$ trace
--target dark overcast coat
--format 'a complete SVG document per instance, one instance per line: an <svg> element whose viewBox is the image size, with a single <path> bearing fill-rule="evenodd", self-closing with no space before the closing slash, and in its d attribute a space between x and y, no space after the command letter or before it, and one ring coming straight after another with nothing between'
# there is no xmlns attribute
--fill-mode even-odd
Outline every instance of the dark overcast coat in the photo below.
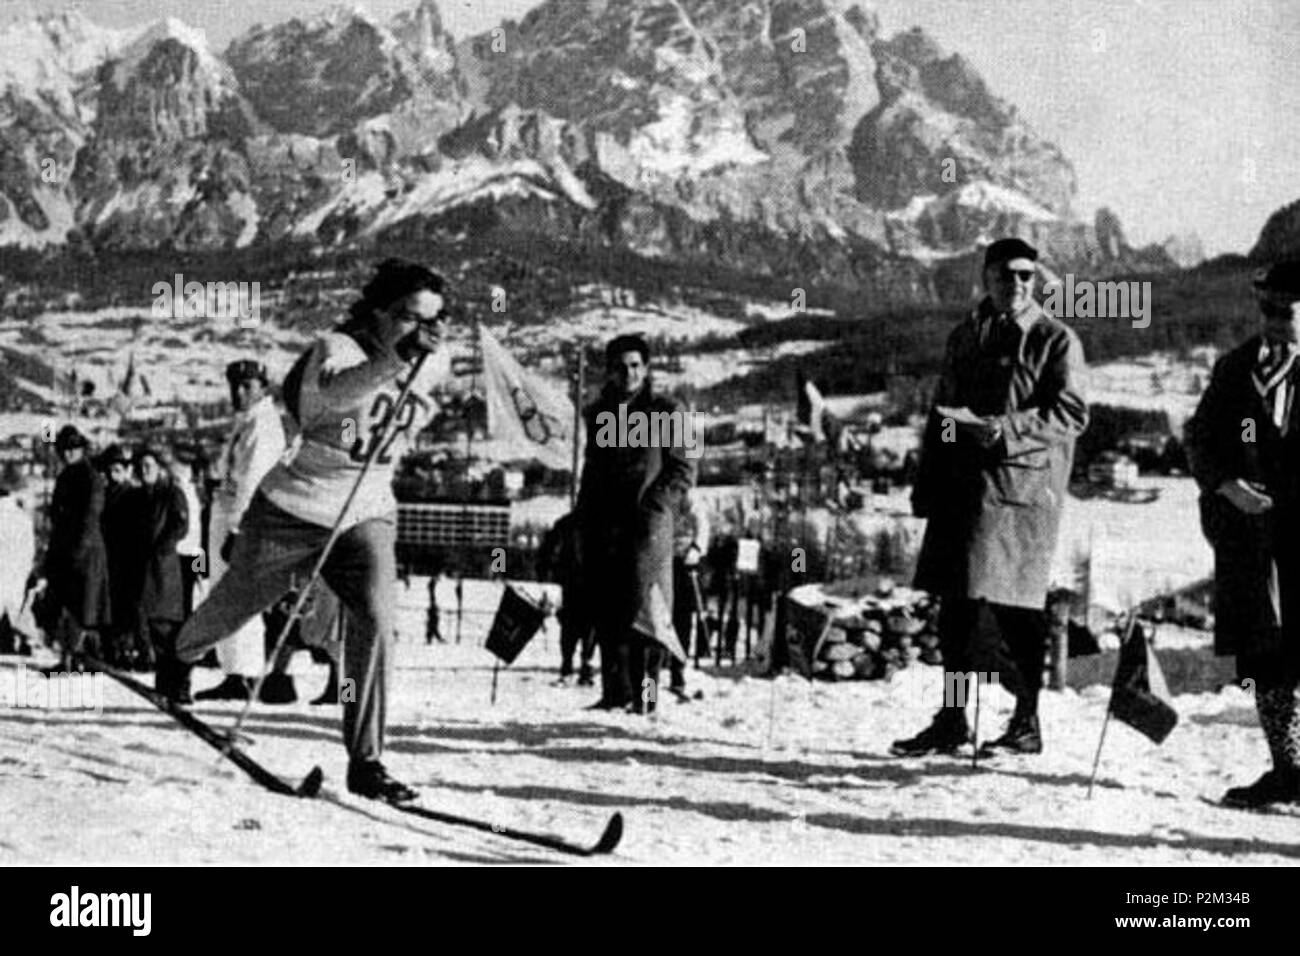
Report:
<svg viewBox="0 0 1300 956"><path fill-rule="evenodd" d="M682 447L602 447L598 417L601 412L617 413L620 399L607 389L587 411L586 453L577 508L581 532L588 603L600 628L633 630L662 642L677 656L685 658L672 625L674 519L682 497L694 483L695 465ZM628 404L628 413L681 412L680 406L670 398L654 395L648 383Z"/></svg>
<svg viewBox="0 0 1300 956"><path fill-rule="evenodd" d="M1208 386L1186 428L1185 437L1190 466L1202 493L1200 505L1203 531L1215 551L1214 599L1217 653L1269 657L1300 639L1300 547L1296 540L1297 520L1300 516L1300 401L1293 402L1290 428L1284 437L1274 423L1250 377L1260 353L1261 340L1257 335L1218 361ZM1225 480L1238 478L1262 484L1274 501L1274 507L1262 515L1245 515L1216 491Z"/></svg>
<svg viewBox="0 0 1300 956"><path fill-rule="evenodd" d="M1083 349L1075 332L1033 304L1016 319L999 325L982 348L978 342L979 321L990 309L987 300L950 334L934 404L969 408L978 415L998 417L1004 436L992 449L982 449L958 432L956 441L945 441L944 423L932 412L924 437L919 476L913 492L914 513L928 519L917 570L915 586L942 596L948 595L1025 608L1043 608L1077 436L1088 426L1088 412L1080 381L1085 369Z"/></svg>
<svg viewBox="0 0 1300 956"><path fill-rule="evenodd" d="M51 530L44 566L53 605L67 609L77 624L86 629L96 629L109 625L111 608L107 569L107 560L101 527L101 519L105 498L105 481L88 460L84 458L62 469L56 480L50 504Z"/></svg>

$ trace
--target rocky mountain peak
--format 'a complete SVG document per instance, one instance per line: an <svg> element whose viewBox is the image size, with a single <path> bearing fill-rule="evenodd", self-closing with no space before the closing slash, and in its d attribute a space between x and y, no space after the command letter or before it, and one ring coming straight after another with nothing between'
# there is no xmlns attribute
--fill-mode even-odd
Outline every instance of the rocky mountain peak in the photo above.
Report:
<svg viewBox="0 0 1300 956"><path fill-rule="evenodd" d="M974 68L958 54L949 55L918 27L872 45L879 65L877 75L882 103L859 129L853 150L860 198L892 209L901 209L919 195L949 193L978 180L1019 194L1034 205L1068 218L1077 189L1074 170L1057 146L1040 138L1024 123L1013 106L993 94Z"/></svg>
<svg viewBox="0 0 1300 956"><path fill-rule="evenodd" d="M0 88L7 91L13 101L24 100L40 111L50 110L68 123L88 122L94 112L78 102L78 92L104 61L118 54L141 31L113 30L100 27L75 10L44 15L17 23L0 32Z"/></svg>
<svg viewBox="0 0 1300 956"><path fill-rule="evenodd" d="M1079 221L1073 214L1074 171L1059 149L1037 135L960 54L947 52L919 28L883 38L875 11L859 0L546 0L521 18L457 43L447 32L436 0L422 1L385 22L352 5L249 30L216 57L200 32L170 19L127 33L101 30L76 14L33 21L0 38L0 80L0 244L59 242L73 228L100 245L210 248L297 237L328 243L395 232L414 236L466 205L502 230L559 230L575 241L618 245L642 255L712 263L757 274L790 274L884 288L897 265L904 295L935 295L924 273L968 255L993 234L1021 233L1063 264L1080 261L1091 267L1129 254L1116 220ZM39 173L44 156L57 156L74 177L47 184Z"/></svg>
<svg viewBox="0 0 1300 956"><path fill-rule="evenodd" d="M443 27L441 14L435 0L421 0L419 6L412 11L403 12L394 17L390 25L390 31L412 59L424 85L423 93L428 97L450 101L465 99L465 89L459 76L453 38Z"/></svg>
<svg viewBox="0 0 1300 956"><path fill-rule="evenodd" d="M99 70L96 127L99 136L117 140L132 138L162 141L203 137L211 131L209 119L237 108L237 84L231 70L209 50L204 33L171 18L154 23L116 55L105 62Z"/></svg>
<svg viewBox="0 0 1300 956"><path fill-rule="evenodd" d="M435 0L422 0L414 10L399 12L393 19L391 29L394 34L414 48L441 45L444 40L449 40L450 36L444 29L440 10Z"/></svg>
<svg viewBox="0 0 1300 956"><path fill-rule="evenodd" d="M336 7L307 20L296 18L270 27L260 26L233 41L224 55L239 80L240 88L259 116L281 131L325 137L343 132L370 117L388 112L410 98L418 85L408 59L393 34L361 7Z"/></svg>

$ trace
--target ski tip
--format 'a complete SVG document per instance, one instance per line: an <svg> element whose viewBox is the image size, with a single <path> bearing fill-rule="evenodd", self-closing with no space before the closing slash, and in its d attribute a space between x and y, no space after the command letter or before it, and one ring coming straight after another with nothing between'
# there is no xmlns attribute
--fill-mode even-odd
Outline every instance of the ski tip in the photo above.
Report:
<svg viewBox="0 0 1300 956"><path fill-rule="evenodd" d="M618 845L623 834L624 824L621 812L616 812L610 820L602 836L597 844L591 851L591 855L601 855L611 853Z"/></svg>
<svg viewBox="0 0 1300 956"><path fill-rule="evenodd" d="M319 766L315 766L307 775L299 786L296 792L298 796L306 798L312 798L316 797L320 790L323 782L323 771Z"/></svg>

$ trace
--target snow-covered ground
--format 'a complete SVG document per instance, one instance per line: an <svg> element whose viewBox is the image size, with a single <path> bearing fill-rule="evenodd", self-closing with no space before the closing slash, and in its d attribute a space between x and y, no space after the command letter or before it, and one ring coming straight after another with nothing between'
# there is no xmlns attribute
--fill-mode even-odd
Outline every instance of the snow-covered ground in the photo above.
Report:
<svg viewBox="0 0 1300 956"><path fill-rule="evenodd" d="M89 311L49 311L34 320L0 318L0 345L66 377L75 370L79 382L93 384L95 397L106 400L120 388L133 361L136 380L132 386L142 408L171 400L216 401L226 394L224 371L228 362L255 355L266 364L274 381L282 378L310 337L300 332L282 329L270 321L242 327L236 317L169 318L153 316L149 307L115 307ZM29 381L16 376L17 384L32 394L48 400L56 397L51 381ZM273 294L261 306L271 308Z"/></svg>
<svg viewBox="0 0 1300 956"><path fill-rule="evenodd" d="M1174 434L1180 434L1187 418L1192 414L1209 380L1217 353L1211 346L1193 349L1189 360L1180 359L1168 353L1157 353L1089 366L1086 380L1086 395L1091 403L1146 410L1167 412Z"/></svg>
<svg viewBox="0 0 1300 956"><path fill-rule="evenodd" d="M593 841L610 812L622 810L628 823L623 844L606 863L999 864L1197 865L1290 863L1300 858L1295 811L1251 815L1210 805L1226 787L1255 778L1268 758L1249 698L1239 689L1176 698L1181 723L1161 748L1121 724L1111 723L1095 794L1087 799L1087 781L1108 695L1105 686L1045 695L1042 709L1047 752L979 767L957 758L890 759L887 744L925 724L939 695L939 672L925 666L902 672L891 682L808 683L792 676L770 682L729 669L691 672L690 683L705 696L686 705L667 701L654 719L583 710L597 696L589 689L552 686L558 649L552 624L500 678L497 702L491 704L492 658L479 646L491 612L468 616L461 644L423 644L424 580L399 593L401 614L386 762L395 774L419 787L426 806L490 821ZM0 713L0 863L232 863L427 864L565 861L569 858L481 833L434 825L346 795L337 712L305 704L257 708L249 722L255 759L296 780L318 762L327 773L323 799L305 803L265 793L153 707L110 682L103 686L102 713L5 708ZM996 688L987 696L981 736L1000 731L1010 700ZM324 674L300 656L299 694L315 696ZM236 705L206 704L194 711L220 726L231 722ZM496 589L481 585L468 592L470 605L490 610ZM8 681L19 659L0 659L0 677ZM195 686L216 683L216 672L200 671ZM443 633L454 642L455 624L444 618ZM444 587L441 606L455 607Z"/></svg>

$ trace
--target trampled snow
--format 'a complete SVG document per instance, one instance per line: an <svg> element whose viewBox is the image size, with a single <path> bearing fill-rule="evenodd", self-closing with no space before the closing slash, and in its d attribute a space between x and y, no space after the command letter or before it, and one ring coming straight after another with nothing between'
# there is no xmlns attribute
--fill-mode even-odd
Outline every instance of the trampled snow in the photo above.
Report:
<svg viewBox="0 0 1300 956"><path fill-rule="evenodd" d="M1042 710L1047 753L970 767L969 758L890 759L887 744L924 726L941 695L939 669L918 665L885 682L815 683L792 677L764 681L727 666L689 671L688 681L704 698L683 705L668 699L653 719L583 710L597 696L591 689L552 686L558 654L554 621L498 679L497 702L491 704L492 657L478 645L490 621L498 586L468 587L470 608L457 645L450 582L439 589L447 645L423 643L426 581L413 577L409 591L399 586L400 617L386 762L392 773L418 787L428 807L593 842L611 812L624 812L625 841L608 864L718 864L1165 865L1286 864L1300 859L1294 811L1253 815L1209 805L1226 787L1254 779L1269 762L1249 697L1239 688L1174 698L1182 721L1161 748L1119 723L1110 726L1095 794L1087 799L1087 782L1108 696L1105 686L1045 693ZM102 713L5 708L0 723L0 780L9 810L0 821L0 863L462 864L569 860L501 837L424 823L346 794L337 710L302 704L256 707L246 727L256 741L249 754L294 781L318 763L327 773L323 798L309 803L267 794L152 706L111 683L104 687ZM984 695L981 736L1001 732L1011 700L998 687ZM299 657L299 694L314 697L325 673ZM206 703L194 712L218 726L229 726L238 705ZM216 671L199 671L197 688L218 682Z"/></svg>

